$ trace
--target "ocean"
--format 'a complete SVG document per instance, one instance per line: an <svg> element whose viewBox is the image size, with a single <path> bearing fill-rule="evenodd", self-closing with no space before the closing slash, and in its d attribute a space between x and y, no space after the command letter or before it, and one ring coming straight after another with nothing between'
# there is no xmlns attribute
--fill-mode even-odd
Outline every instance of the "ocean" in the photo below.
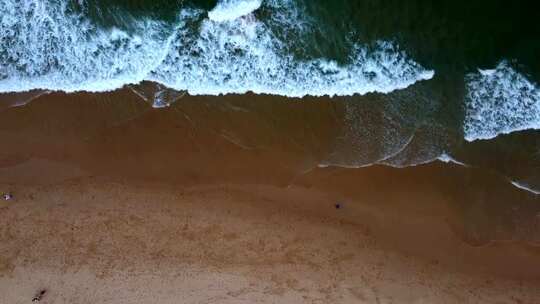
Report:
<svg viewBox="0 0 540 304"><path fill-rule="evenodd" d="M257 96L287 103L311 103L316 110L335 111L338 130L325 153L318 156L317 165L357 168L379 164L402 168L440 161L462 166L482 168L496 173L513 185L533 195L540 193L540 53L540 14L532 1L475 1L311 0L138 1L134 0L0 0L0 109L22 105L48 94L77 94L81 92L107 96L117 91L129 92L156 108L169 108L189 97L207 96L219 104L221 96ZM309 135L315 138L325 131L319 128ZM320 107L320 103L331 103L333 107ZM251 104L251 112L257 112L257 104ZM287 137L287 130L282 130L278 136ZM301 143L313 138L298 138Z"/></svg>

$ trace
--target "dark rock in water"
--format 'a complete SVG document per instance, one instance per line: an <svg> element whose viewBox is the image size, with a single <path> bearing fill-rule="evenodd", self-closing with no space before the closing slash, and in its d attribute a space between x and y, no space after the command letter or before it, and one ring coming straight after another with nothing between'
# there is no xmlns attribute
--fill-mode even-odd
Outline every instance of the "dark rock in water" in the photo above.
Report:
<svg viewBox="0 0 540 304"><path fill-rule="evenodd" d="M13 195L10 193L6 193L2 195L3 199L7 201L13 199Z"/></svg>
<svg viewBox="0 0 540 304"><path fill-rule="evenodd" d="M32 300L32 302L37 302L41 301L45 294L46 294L47 290L43 289L44 290L40 290Z"/></svg>
<svg viewBox="0 0 540 304"><path fill-rule="evenodd" d="M187 93L183 91L177 91L166 87L160 84L156 83L146 82L136 85L130 86L130 89L144 100L149 103L155 108L162 108L170 106L173 103L184 96Z"/></svg>

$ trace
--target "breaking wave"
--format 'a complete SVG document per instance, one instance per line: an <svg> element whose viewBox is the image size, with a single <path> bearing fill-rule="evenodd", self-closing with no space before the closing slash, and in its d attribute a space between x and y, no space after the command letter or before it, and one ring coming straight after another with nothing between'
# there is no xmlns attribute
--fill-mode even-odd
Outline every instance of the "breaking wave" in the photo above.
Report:
<svg viewBox="0 0 540 304"><path fill-rule="evenodd" d="M80 10L71 1L21 0L0 0L0 92L20 92L38 89L69 92L82 91L97 92L114 90L129 84L136 84L146 80L157 82L172 89L186 91L193 95L213 95L249 92L296 97L306 96L365 94L371 92L387 93L433 77L434 71L427 70L411 59L394 43L381 41L369 46L356 44L344 63L325 58L298 58L290 52L287 42L273 32L277 26L283 31L303 31L302 20L294 19L302 15L293 1L224 0L209 12L187 7L179 10L176 23L172 24L146 17L123 16L123 20L129 21L129 27L102 27L93 22L85 13L84 2L79 3ZM260 6L270 12L270 18L260 19L255 10Z"/></svg>

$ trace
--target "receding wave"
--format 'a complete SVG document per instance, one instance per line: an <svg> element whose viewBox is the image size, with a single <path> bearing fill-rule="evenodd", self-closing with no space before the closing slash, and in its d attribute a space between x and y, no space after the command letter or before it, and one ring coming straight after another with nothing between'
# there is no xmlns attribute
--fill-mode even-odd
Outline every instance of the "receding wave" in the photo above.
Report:
<svg viewBox="0 0 540 304"><path fill-rule="evenodd" d="M211 11L212 21L207 11L187 7L179 10L176 24L171 24L148 17L123 16L130 23L129 30L116 27L101 27L93 23L85 14L85 10L75 10L69 1L21 0L0 0L0 42L0 92L19 92L39 89L70 92L79 91L97 92L114 90L129 84L136 84L146 80L160 83L170 88L185 91L193 95L212 95L249 92L297 97L306 96L365 94L371 92L388 92L407 87L418 81L432 78L434 71L427 70L407 56L395 43L381 41L369 46L356 44L345 63L325 58L298 58L290 52L286 41L281 40L272 31L272 26L277 26L284 30L301 31L302 20L294 19L303 15L293 1L277 0L261 3L271 16L269 20L260 20L253 10L259 1L224 1ZM233 2L247 9L240 15L226 15Z"/></svg>
<svg viewBox="0 0 540 304"><path fill-rule="evenodd" d="M522 190L524 190L531 193L536 195L540 195L540 191L535 189L534 189L528 185L524 183L517 181L511 181L511 184L518 188Z"/></svg>
<svg viewBox="0 0 540 304"><path fill-rule="evenodd" d="M466 114L464 126L465 139L469 141L493 138L500 134L505 134L522 130L540 128L540 88L510 66L509 62L503 61L494 70L481 70L467 77L467 87L468 93L466 103Z"/></svg>

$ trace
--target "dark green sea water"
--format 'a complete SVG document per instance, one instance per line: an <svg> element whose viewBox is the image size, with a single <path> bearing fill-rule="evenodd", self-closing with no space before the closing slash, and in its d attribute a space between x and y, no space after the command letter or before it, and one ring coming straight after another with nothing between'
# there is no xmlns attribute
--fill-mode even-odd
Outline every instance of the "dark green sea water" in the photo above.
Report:
<svg viewBox="0 0 540 304"><path fill-rule="evenodd" d="M397 40L415 59L424 65L438 69L445 68L457 70L473 70L479 67L491 68L503 59L517 60L527 72L533 75L538 80L540 69L540 28L538 24L540 13L534 1L481 0L475 1L439 1L417 0L406 1L388 0L337 0L333 1L317 0L297 0L298 5L306 8L304 14L313 21L313 33L308 37L304 37L303 46L312 48L311 54L343 60L350 46L348 41L352 39L367 43L382 39ZM103 26L112 26L129 27L129 16L135 18L148 17L170 23L176 22L178 13L182 8L191 7L209 10L216 6L217 1L204 0L186 1L87 0L84 7L74 4L81 11L85 11L93 21ZM261 10L254 13L263 20L269 12ZM277 32L281 29L273 29Z"/></svg>

